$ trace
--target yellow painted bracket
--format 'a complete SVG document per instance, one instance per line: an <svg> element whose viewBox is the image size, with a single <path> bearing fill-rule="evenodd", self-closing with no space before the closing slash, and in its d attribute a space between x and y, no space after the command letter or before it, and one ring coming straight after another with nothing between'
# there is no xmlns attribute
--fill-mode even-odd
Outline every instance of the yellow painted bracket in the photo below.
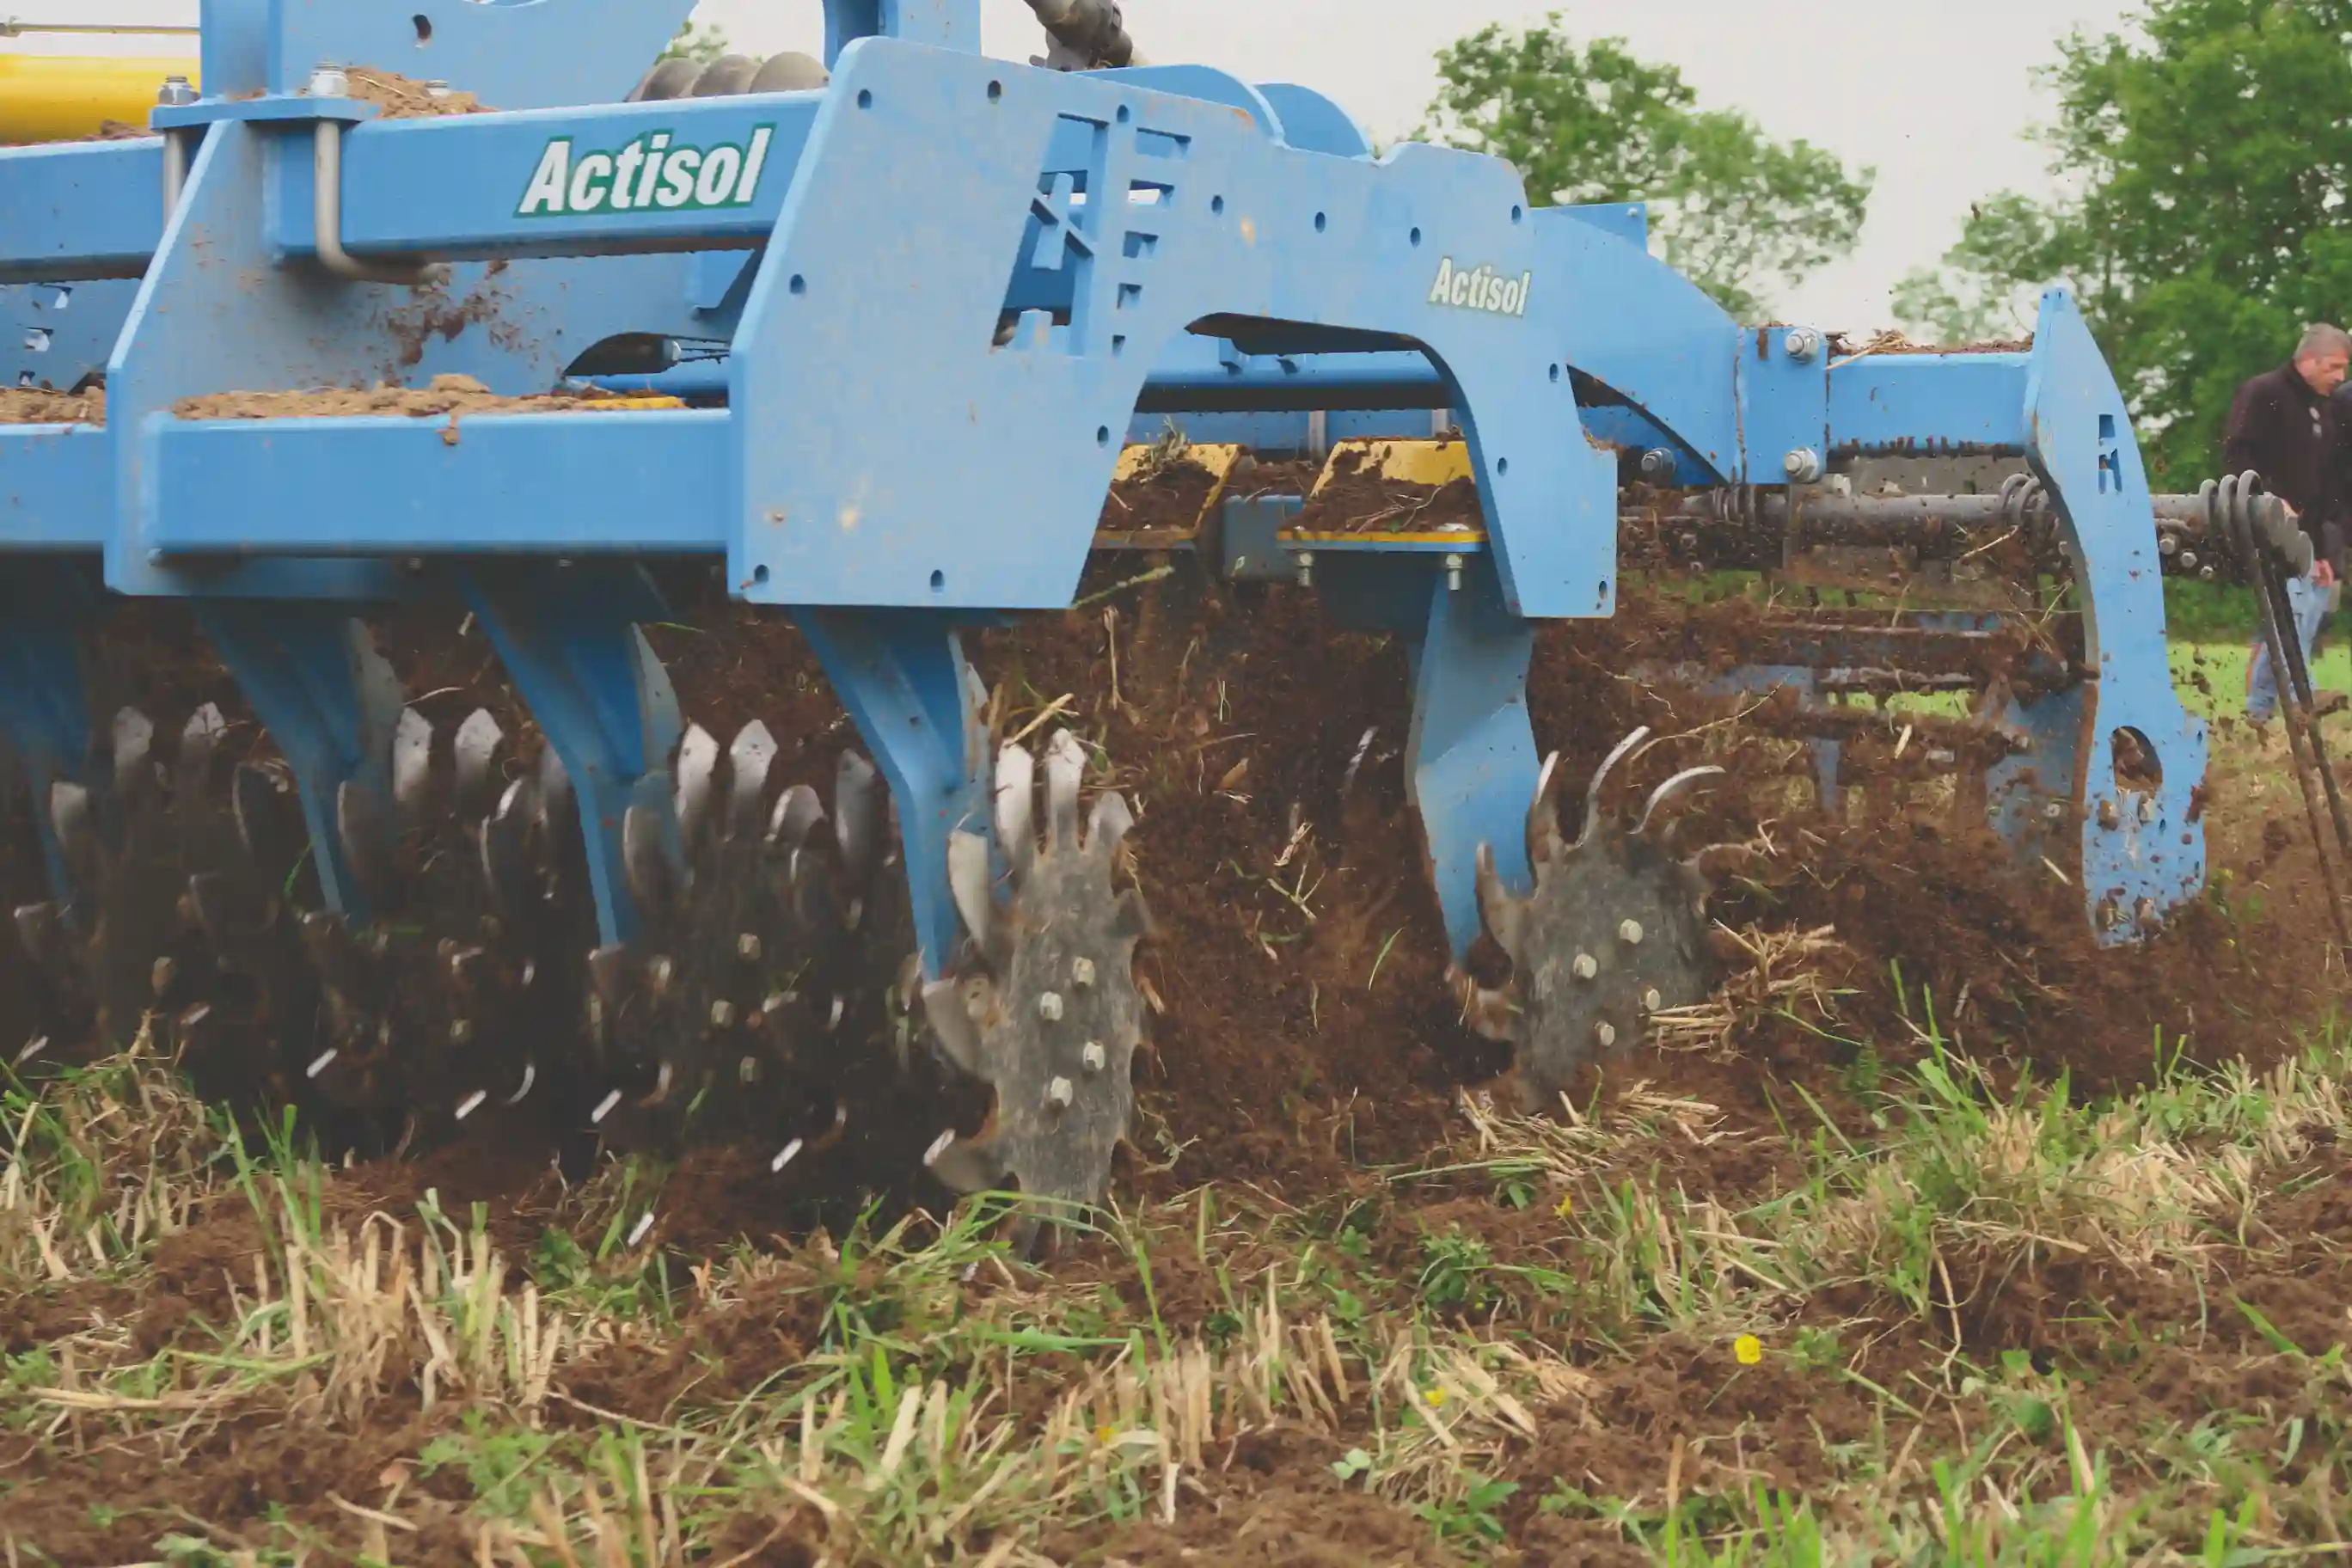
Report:
<svg viewBox="0 0 2352 1568"><path fill-rule="evenodd" d="M46 56L0 53L0 146L89 139L100 135L108 121L144 128L166 78L180 75L200 88L200 62L194 58Z"/></svg>
<svg viewBox="0 0 2352 1568"><path fill-rule="evenodd" d="M1140 550L1176 548L1195 542L1223 503L1232 472L1245 451L1238 445L1209 444L1188 446L1182 458L1208 471L1215 480L1199 512L1181 527L1097 528L1097 548ZM1158 448L1148 445L1131 445L1123 449L1114 472L1113 495L1121 488L1148 479L1158 458ZM1118 515L1117 503L1107 503L1108 515Z"/></svg>
<svg viewBox="0 0 2352 1568"><path fill-rule="evenodd" d="M1310 503L1341 476L1372 475L1382 481L1423 487L1433 491L1454 482L1474 479L1469 448L1464 440L1350 439L1335 444L1309 497ZM1285 541L1306 544L1349 542L1482 545L1487 536L1483 529L1472 531L1286 531L1279 536Z"/></svg>

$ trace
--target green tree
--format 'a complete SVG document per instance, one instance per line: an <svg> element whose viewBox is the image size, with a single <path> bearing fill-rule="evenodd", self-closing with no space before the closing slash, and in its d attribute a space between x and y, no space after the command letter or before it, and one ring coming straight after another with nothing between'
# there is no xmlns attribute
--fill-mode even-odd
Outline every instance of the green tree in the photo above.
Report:
<svg viewBox="0 0 2352 1568"><path fill-rule="evenodd" d="M1554 12L1543 25L1517 31L1494 24L1447 47L1438 56L1440 87L1422 137L1501 156L1518 166L1538 203L1580 204L1647 201L1662 256L1736 314L1759 320L1771 295L1852 248L1860 231L1875 173L1868 168L1850 172L1835 155L1804 142L1775 142L1748 116L1736 110L1703 108L1677 68L1637 58L1621 39L1602 38L1580 47Z"/></svg>
<svg viewBox="0 0 2352 1568"><path fill-rule="evenodd" d="M2190 485L2215 471L2229 405L2244 378L2284 362L2304 324L2352 313L2352 230L2345 212L2352 177L2352 0L2152 0L2128 32L2071 38L2042 76L2060 101L2055 122L2035 132L2064 196L2039 201L2009 191L1980 204L1941 268L1909 278L1896 296L1907 324L1962 336L2009 331L2038 288L2061 282L2074 289L2135 407L2152 468L2173 485Z"/></svg>
<svg viewBox="0 0 2352 1568"><path fill-rule="evenodd" d="M715 26L700 26L689 20L682 27L662 58L689 59L708 66L730 52L730 42L724 31Z"/></svg>

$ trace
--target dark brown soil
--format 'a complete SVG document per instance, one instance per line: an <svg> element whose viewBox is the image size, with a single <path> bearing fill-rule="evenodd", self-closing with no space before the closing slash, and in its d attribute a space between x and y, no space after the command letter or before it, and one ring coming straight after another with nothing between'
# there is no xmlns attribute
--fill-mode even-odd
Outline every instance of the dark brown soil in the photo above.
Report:
<svg viewBox="0 0 2352 1568"><path fill-rule="evenodd" d="M46 390L0 387L0 424L75 424L103 425L105 416L105 395L101 389L78 395Z"/></svg>
<svg viewBox="0 0 2352 1568"><path fill-rule="evenodd" d="M219 420L383 416L417 418L448 417L454 422L459 416L642 411L644 401L619 396L554 395L514 396L495 394L472 378L458 374L436 375L426 387L321 388L310 390L210 394L184 399L173 407L178 417L192 420Z"/></svg>
<svg viewBox="0 0 2352 1568"><path fill-rule="evenodd" d="M1143 535L1161 542L1173 543L1198 532L1210 501L1223 483L1219 476L1188 456L1163 464L1144 476L1114 485L1106 501L1098 527L1103 533L1114 535Z"/></svg>
<svg viewBox="0 0 2352 1568"><path fill-rule="evenodd" d="M1445 948L1405 791L1406 670L1398 647L1329 626L1314 598L1282 588L1206 589L1181 570L1151 589L968 640L1010 731L1065 692L1076 696L1062 721L1101 742L1139 816L1134 868L1159 924L1139 962L1155 1009L1121 1191L1166 1196L1210 1182L1244 1182L1308 1210L1378 1207L1359 1228L1366 1266L1409 1291L1428 1237L1459 1230L1515 1265L1557 1263L1544 1212L1509 1209L1475 1186L1435 1184L1406 1204L1362 1167L1417 1160L1457 1126L1456 1097L1507 1064L1463 1026L1441 981ZM1834 831L1767 791L1723 790L1693 811L1693 840L1768 838L1774 847L1718 888L1717 917L1786 931L1835 928L1837 1017L1823 1030L1763 1014L1741 1019L1727 1057L1635 1055L1609 1067L1608 1088L1637 1078L1721 1108L1723 1139L1678 1151L1647 1179L1695 1192L1761 1198L1796 1178L1782 1123L1803 1090L1853 1126L1855 1068L1927 1053L1934 1030L2009 1069L2101 1092L2147 1080L2184 1030L2191 1057L2275 1060L2328 997L2325 925L2310 920L2308 829L2272 804L2248 818L2226 769L2209 806L2215 864L2236 889L2142 951L2096 949L2074 890L2015 875L1997 847L1906 790L1886 791L1857 827ZM1959 1348L1980 1361L2013 1350L2072 1369L2078 1418L2113 1434L2231 1409L2317 1422L2319 1398L2242 1308L2315 1357L2344 1338L2352 1180L2326 1150L2204 1288L2037 1249L1948 1258ZM1538 1417L1544 1436L1506 1456L1504 1521L1522 1562L1638 1561L1614 1526L1539 1501L1556 1486L1657 1501L1666 1484L1742 1492L1752 1481L1833 1494L1835 1444L1873 1439L1879 1403L1835 1366L1738 1365L1727 1345L1665 1336L1631 1359L1573 1322L1547 1329L1585 1380ZM0 1531L68 1562L135 1562L188 1513L232 1532L271 1503L338 1542L357 1538L327 1493L371 1503L446 1418L394 1401L393 1418L352 1434L248 1419L205 1428L170 1466L146 1452L7 1440L1 1452ZM1324 1433L1274 1426L1221 1453L1173 1527L1142 1522L1048 1542L1057 1561L1444 1563L1426 1525L1331 1473L1342 1447ZM741 1302L694 1304L672 1342L613 1348L568 1377L568 1397L644 1422L749 1396L823 1342L834 1293L860 1289L796 1255ZM713 600L709 582L685 580L674 624L652 630L689 715L724 742L753 717L770 724L793 779L824 783L854 735L791 628ZM1696 628L1634 601L1615 623L1547 631L1530 698L1539 743L1579 782L1634 723L1686 724L1621 675L1633 660L1737 649L1750 623ZM12 1354L99 1322L129 1324L138 1345L161 1349L220 1314L264 1238L235 1196L161 1248L152 1283L0 1303ZM484 1203L502 1248L525 1258L566 1202L551 1140L517 1135L359 1167L330 1185L331 1214L410 1213L429 1189L448 1214ZM686 1262L807 1233L824 1194L771 1178L761 1152L715 1149L690 1156L656 1203L653 1242ZM439 725L482 706L527 729L486 640L454 635L454 611L398 616L382 628L411 699ZM1861 1286L1808 1309L1856 1350L1852 1370L1884 1387L1943 1373L1910 1308ZM161 612L125 617L102 647L107 680L167 680L172 709L235 693L183 621ZM1222 1281L1183 1246L1155 1258L1150 1300L1171 1332L1198 1331L1224 1309ZM400 1511L424 1526L403 1560L470 1562L455 1493L412 1494ZM1612 806L1720 749L1702 736L1663 743L1633 762ZM1141 1308L1140 1282L1124 1259L1080 1251L1063 1268ZM1487 1310L1531 1324L1547 1310L1505 1285ZM1787 765L1769 736L1736 751L1765 773ZM1991 1406L1973 1394L1950 1407L1981 1433ZM808 1561L799 1547L771 1542L772 1561Z"/></svg>
<svg viewBox="0 0 2352 1568"><path fill-rule="evenodd" d="M1352 447L1335 454L1324 478L1292 526L1299 532L1350 534L1388 533L1424 533L1455 530L1483 531L1484 511L1475 481L1465 477L1438 487L1386 479L1370 468L1368 453Z"/></svg>

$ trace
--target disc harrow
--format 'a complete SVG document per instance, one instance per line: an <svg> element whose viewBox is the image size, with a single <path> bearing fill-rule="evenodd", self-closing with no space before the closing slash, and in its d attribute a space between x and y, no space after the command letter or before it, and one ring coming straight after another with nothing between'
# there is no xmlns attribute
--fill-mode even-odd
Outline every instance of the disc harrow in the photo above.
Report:
<svg viewBox="0 0 2352 1568"><path fill-rule="evenodd" d="M1486 927L1511 961L1511 976L1505 988L1486 987L1456 971L1466 1018L1483 1036L1515 1047L1517 1084L1523 1106L1531 1111L1551 1105L1590 1061L1626 1052L1642 1039L1654 1014L1705 1002L1720 983L1706 921L1708 889L1700 854L1678 860L1670 850L1673 823L1658 815L1678 794L1724 771L1712 765L1683 771L1656 787L1631 828L1604 813L1602 791L1612 771L1651 735L1643 728L1633 732L1606 757L1586 788L1586 816L1573 842L1561 835L1554 795L1559 756L1548 757L1526 824L1528 855L1535 868L1534 889L1524 898L1510 891L1498 873L1492 846L1480 847L1477 890Z"/></svg>
<svg viewBox="0 0 2352 1568"><path fill-rule="evenodd" d="M434 84L353 94L417 37L414 0L341 0L333 7L215 7L202 88L166 83L142 138L1 152L0 298L45 324L0 348L0 722L50 894L17 917L39 975L43 1050L59 1056L152 1032L199 1070L404 1142L498 1134L515 1118L663 1155L710 1138L759 1149L779 1178L1013 1189L1055 1211L1103 1202L1134 1115L1147 914L1124 858L1150 795L1096 794L1084 708L1035 754L998 736L962 638L1025 614L1067 612L1097 551L1161 558L1171 600L1227 614L1201 644L1219 661L1247 634L1252 595L1312 594L1331 626L1402 645L1412 712L1401 759L1465 1023L1514 1044L1522 1094L1539 1107L1717 984L1705 867L1674 831L1713 770L1692 727L1627 741L1591 779L1575 838L1559 826L1562 741L1538 746L1528 693L1538 631L1555 622L1627 620L1616 677L1739 705L1806 752L1826 813L1880 755L1956 777L1955 802L2022 868L2058 867L2103 941L2139 941L2202 888L2204 736L2170 688L2161 573L2210 568L2215 510L2150 496L2121 394L2071 298L2053 290L2028 350L1845 353L1814 329L1742 326L1653 256L1639 206L1539 208L1504 163L1433 145L1377 150L1338 104L1301 87L1140 61L1116 4L1032 0L1056 69L981 56L979 0L825 0L825 58L661 61L690 0L566 0L436 12ZM695 725L645 631L677 619L658 583L709 582L795 626L856 734L838 754L731 692L730 734ZM92 700L91 650L130 599L186 600L245 701L155 723ZM466 614L509 692L449 726L437 691L402 691L364 627L418 606ZM1727 561L1768 585L1735 629L1658 612L1660 581ZM1636 803L1611 784L1654 742L1668 776ZM1922 452L2000 471L1923 478ZM1906 716L1920 696L1966 700L1967 715Z"/></svg>
<svg viewBox="0 0 2352 1568"><path fill-rule="evenodd" d="M1003 746L997 762L993 793L994 837L960 831L950 845L950 868L957 906L972 938L973 961L966 973L930 984L922 992L926 1016L945 1052L960 1069L992 1089L995 1105L987 1128L972 1138L943 1134L925 1157L929 1167L951 1189L968 1193L1001 1188L1010 1177L1024 1194L1067 1205L1090 1205L1107 1195L1115 1148L1128 1135L1133 1107L1130 1068L1142 1037L1144 1004L1132 970L1136 947L1150 929L1141 893L1116 885L1120 848L1135 820L1123 795L1099 794L1080 832L1080 792L1087 758L1070 731L1058 731L1045 752L1045 823L1041 843L1035 818L1036 761L1018 743ZM992 870L992 848L1009 865L1008 896L999 900Z"/></svg>

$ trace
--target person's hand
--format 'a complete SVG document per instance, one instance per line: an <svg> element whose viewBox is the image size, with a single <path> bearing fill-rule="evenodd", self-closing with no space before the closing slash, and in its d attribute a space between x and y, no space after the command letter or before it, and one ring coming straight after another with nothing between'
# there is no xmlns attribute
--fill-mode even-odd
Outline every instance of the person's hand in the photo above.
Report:
<svg viewBox="0 0 2352 1568"><path fill-rule="evenodd" d="M2315 558L2312 578L2314 584L2320 589L2332 589L2336 584L2336 575L2331 562L2325 555Z"/></svg>

